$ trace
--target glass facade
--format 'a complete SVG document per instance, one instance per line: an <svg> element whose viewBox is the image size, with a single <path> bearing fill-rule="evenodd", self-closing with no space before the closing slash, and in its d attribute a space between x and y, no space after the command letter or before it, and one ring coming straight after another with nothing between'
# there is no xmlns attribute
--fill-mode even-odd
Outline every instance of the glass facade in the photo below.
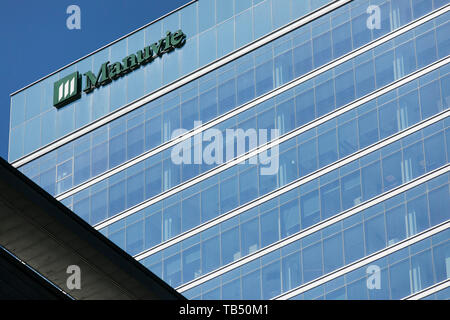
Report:
<svg viewBox="0 0 450 320"><path fill-rule="evenodd" d="M448 0L370 0L336 1L256 0L198 0L12 95L9 162L177 290L192 299L402 299L450 278L449 220L450 216L450 64L450 17ZM53 83L74 71L97 73L103 62L119 60L180 29L187 35L184 45L125 75L60 108L53 107ZM227 137L227 133L244 131L242 149ZM425 298L448 299L448 290L444 289ZM183 145L183 162L174 159ZM267 168L273 165L276 169L267 175ZM369 272L371 265L377 268L374 275Z"/></svg>

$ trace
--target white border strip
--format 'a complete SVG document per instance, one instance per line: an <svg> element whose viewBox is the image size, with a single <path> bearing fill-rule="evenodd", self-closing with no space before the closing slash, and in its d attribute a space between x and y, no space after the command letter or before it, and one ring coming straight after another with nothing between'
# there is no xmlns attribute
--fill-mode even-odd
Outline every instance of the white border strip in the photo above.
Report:
<svg viewBox="0 0 450 320"><path fill-rule="evenodd" d="M57 196L56 199L60 201L77 193L132 166L149 158L185 140L190 138L199 133L248 109L253 107L257 104L264 102L267 99L261 99L261 101L256 101L244 106L241 110L233 111L232 115L226 117L222 117L208 124L198 128L193 131L168 142L155 149L141 155L85 182ZM438 61L416 72L393 83L371 93L351 103L314 120L308 124L301 126L278 139L276 144L282 143L285 136L294 134L297 135L334 118L369 101L374 99L420 77L441 67L450 62L450 57ZM203 180L203 176L213 172L218 173L223 171L222 166L226 166L228 162L221 165L217 166L183 183L188 183L193 180L198 182ZM236 161L257 150L262 147L258 147L247 152L247 153L230 161ZM271 93L270 98L273 98Z"/></svg>
<svg viewBox="0 0 450 320"><path fill-rule="evenodd" d="M254 200L246 205L224 214L202 225L198 226L195 230L199 232L213 225L217 224L253 207L258 205L271 199L302 184L306 183L316 178L334 170L355 160L381 148L435 123L444 119L450 115L450 110L446 110L442 112L405 130L365 148L349 156L320 169L279 189ZM133 214L147 207L198 183L198 180L192 180L181 185L176 188L167 191L163 194L154 198L145 201L121 213L95 225L94 228L98 230ZM279 141L274 141L253 152L245 155L244 157L232 161L220 167L221 171L229 168L245 160L254 156L254 155L275 145ZM169 240L167 244L176 242L185 237L186 233ZM202 176L203 180L215 175L218 172L211 172ZM283 138L287 140L295 136L294 132Z"/></svg>
<svg viewBox="0 0 450 320"><path fill-rule="evenodd" d="M368 208L383 202L390 198L394 197L415 187L447 173L450 172L450 165L447 166L430 173L408 183L382 194L375 198L365 202L356 207L352 208L326 220L320 222L289 237L276 242L245 257L221 267L196 279L182 285L177 288L180 292L188 290L194 287L232 270L292 243L321 230L329 226L356 214ZM138 261L146 257L141 254L133 257Z"/></svg>
<svg viewBox="0 0 450 320"><path fill-rule="evenodd" d="M167 85L162 87L156 91L134 101L124 106L120 109L101 118L67 135L62 137L47 145L38 149L31 154L22 157L12 162L12 165L17 168L85 134L114 120L157 98L166 94L216 69L278 38L292 31L297 28L314 20L322 16L351 1L352 0L339 0L309 14L305 17L262 38L251 43L246 46L223 57Z"/></svg>
<svg viewBox="0 0 450 320"><path fill-rule="evenodd" d="M305 284L297 288L272 298L274 300L286 300L305 292L348 273L395 252L412 245L447 229L450 227L450 220L439 225L429 229L419 234L408 239L404 240L397 244L383 249L350 265L339 269L330 274Z"/></svg>
<svg viewBox="0 0 450 320"><path fill-rule="evenodd" d="M435 293L445 289L449 287L450 285L450 279L445 280L425 289L402 299L403 300L419 300L424 298Z"/></svg>

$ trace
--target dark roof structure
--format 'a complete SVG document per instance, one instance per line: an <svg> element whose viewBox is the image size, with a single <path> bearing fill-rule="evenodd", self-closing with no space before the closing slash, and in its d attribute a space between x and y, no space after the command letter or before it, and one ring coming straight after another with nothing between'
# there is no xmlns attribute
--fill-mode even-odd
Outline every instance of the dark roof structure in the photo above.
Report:
<svg viewBox="0 0 450 320"><path fill-rule="evenodd" d="M21 274L19 288L15 294L11 291L11 298L20 298L20 292L26 292L27 281L37 282L28 286L36 286L37 297L42 294L41 299L65 299L71 297L75 299L132 299L184 300L184 297L112 242L4 160L0 158L0 245L16 257L16 259L3 252L0 262L0 268L15 268L17 272L4 276L3 280L13 291L14 282L12 278ZM71 274L67 272L67 268L72 265L79 266L81 273L80 278L81 289L71 289L67 288L67 281ZM51 284L32 272L27 265L48 280ZM2 292L3 298L8 298L8 292ZM36 297L30 293L29 298L24 294L23 299Z"/></svg>

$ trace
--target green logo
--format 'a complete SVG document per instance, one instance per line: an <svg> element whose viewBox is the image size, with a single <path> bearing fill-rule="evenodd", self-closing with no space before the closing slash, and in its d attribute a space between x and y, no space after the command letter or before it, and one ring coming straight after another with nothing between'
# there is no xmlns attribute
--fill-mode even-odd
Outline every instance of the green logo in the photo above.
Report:
<svg viewBox="0 0 450 320"><path fill-rule="evenodd" d="M60 107L81 97L81 86L79 85L80 79L78 71L77 71L61 79L54 83L54 92L53 103L55 107Z"/></svg>
<svg viewBox="0 0 450 320"><path fill-rule="evenodd" d="M112 63L109 61L104 62L96 74L91 71L83 72L84 80L84 86L83 91L87 94L100 87L106 85L115 80L131 72L161 56L183 46L185 42L186 36L181 29L174 33L167 32L165 37L154 43L125 57L120 61ZM76 72L54 83L54 107L60 107L81 97L82 77Z"/></svg>

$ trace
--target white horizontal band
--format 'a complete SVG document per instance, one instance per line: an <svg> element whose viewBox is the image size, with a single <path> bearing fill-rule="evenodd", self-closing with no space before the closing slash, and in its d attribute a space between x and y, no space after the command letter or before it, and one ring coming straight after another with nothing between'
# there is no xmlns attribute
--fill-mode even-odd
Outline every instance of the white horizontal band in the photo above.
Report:
<svg viewBox="0 0 450 320"><path fill-rule="evenodd" d="M75 131L68 134L49 144L38 149L32 153L16 160L11 163L16 168L21 166L55 149L100 127L140 107L145 104L170 92L242 56L292 31L297 28L314 20L322 16L351 1L352 0L338 0L292 23L273 32L268 35L253 42L240 49L237 50L200 68L193 72L145 96L127 104L113 113L110 113L99 119Z"/></svg>
<svg viewBox="0 0 450 320"><path fill-rule="evenodd" d="M419 300L424 298L435 293L445 289L449 287L450 285L450 279L446 279L446 280L440 282L423 290L413 294L407 297L402 299L403 300Z"/></svg>
<svg viewBox="0 0 450 320"><path fill-rule="evenodd" d="M308 73L307 74L265 94L223 115L202 125L201 127L193 129L186 133L138 156L120 165L86 181L82 184L72 188L60 194L55 198L62 200L91 186L115 174L170 148L181 142L217 125L245 111L303 83L365 52L388 41L402 33L406 32L413 28L434 18L438 11L428 16L424 17L377 40L366 46L356 50L340 58L335 60L324 66ZM412 80L445 64L448 60L443 59L439 61L395 82L394 84L388 85L375 91L368 95L357 100L350 104L353 108L382 94L400 86ZM324 119L329 119L330 115L339 115L349 110L348 105L336 110L335 110L311 123L316 125L323 122ZM441 65L442 60L447 61ZM200 179L201 175L195 178ZM450 6L445 10L450 10ZM211 170L217 170L217 167Z"/></svg>
<svg viewBox="0 0 450 320"><path fill-rule="evenodd" d="M305 284L295 289L289 291L273 298L275 300L285 300L289 299L314 288L339 277L345 274L355 270L377 260L387 256L395 252L412 245L418 242L444 231L450 227L450 222L448 221L431 228L414 236L379 251L369 256L359 260L349 265L313 281Z"/></svg>
<svg viewBox="0 0 450 320"><path fill-rule="evenodd" d="M370 207L371 207L418 186L450 171L450 164L444 167L436 170L380 195L368 201L362 203L358 206L342 212L337 215L316 224L282 240L278 241L247 256L221 267L220 268L182 285L177 288L178 292L183 292L210 280L263 256L279 249L301 239L358 213ZM134 256L138 260L144 259L139 256Z"/></svg>

